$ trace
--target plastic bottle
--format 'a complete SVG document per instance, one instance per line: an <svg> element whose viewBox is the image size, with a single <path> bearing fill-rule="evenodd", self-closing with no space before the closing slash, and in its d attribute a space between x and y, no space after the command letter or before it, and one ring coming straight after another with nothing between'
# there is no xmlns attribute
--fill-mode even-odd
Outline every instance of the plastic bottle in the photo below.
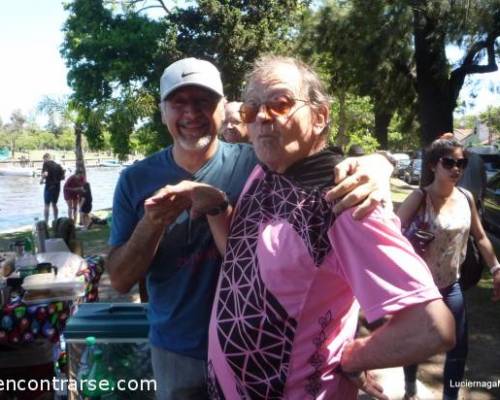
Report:
<svg viewBox="0 0 500 400"><path fill-rule="evenodd" d="M37 229L37 225L39 221L38 217L35 217L34 220L32 228L33 247L34 252L36 253L38 249L37 250L38 238Z"/></svg>
<svg viewBox="0 0 500 400"><path fill-rule="evenodd" d="M45 246L45 241L47 238L47 227L44 221L39 221L39 218L34 218L34 222L32 231L35 248L35 252L42 253L46 251Z"/></svg>
<svg viewBox="0 0 500 400"><path fill-rule="evenodd" d="M93 354L95 350L96 339L94 336L90 336L85 339L86 346L84 350L80 359L79 368L77 375L77 379L80 381L86 378L90 370L93 360Z"/></svg>
<svg viewBox="0 0 500 400"><path fill-rule="evenodd" d="M33 254L33 243L32 238L26 237L24 240L24 250L25 254Z"/></svg>
<svg viewBox="0 0 500 400"><path fill-rule="evenodd" d="M90 399L95 399L107 396L105 395L111 395L115 387L116 381L109 372L102 359L103 354L100 349L95 349L93 353L93 363L85 381L82 390L84 397Z"/></svg>
<svg viewBox="0 0 500 400"><path fill-rule="evenodd" d="M27 276L33 274L37 263L36 257L32 253L32 248L30 243L28 239L26 239L22 242L22 246L23 250L20 252L20 256L16 255L15 263L15 267L18 272L19 270L20 276L22 279Z"/></svg>

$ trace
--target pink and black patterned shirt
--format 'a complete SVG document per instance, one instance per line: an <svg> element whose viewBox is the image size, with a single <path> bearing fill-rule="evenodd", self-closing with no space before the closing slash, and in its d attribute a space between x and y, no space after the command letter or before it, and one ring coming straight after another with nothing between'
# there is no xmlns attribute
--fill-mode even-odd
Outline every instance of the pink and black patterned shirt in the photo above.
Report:
<svg viewBox="0 0 500 400"><path fill-rule="evenodd" d="M235 209L212 312L209 333L209 389L212 399L332 399L347 400L356 398L357 390L344 376L331 372L339 362L344 343L355 336L360 303L368 320L373 321L411 305L436 299L441 297L425 264L414 252L410 244L401 234L399 221L393 213L379 208L361 222L354 221L349 210L337 217L333 214L331 204L324 200L322 189L305 189L287 175L274 173L257 166L251 175Z"/></svg>

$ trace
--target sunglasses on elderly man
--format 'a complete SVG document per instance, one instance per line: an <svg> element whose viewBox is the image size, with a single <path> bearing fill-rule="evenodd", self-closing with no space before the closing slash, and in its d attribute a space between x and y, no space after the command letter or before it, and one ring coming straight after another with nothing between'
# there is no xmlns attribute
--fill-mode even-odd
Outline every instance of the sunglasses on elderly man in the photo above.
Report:
<svg viewBox="0 0 500 400"><path fill-rule="evenodd" d="M241 118L244 123L252 123L254 122L261 107L263 106L267 115L274 118L274 117L287 116L298 101L307 105L310 101L283 96L279 97L270 99L265 102L261 103L251 101L242 103L239 111Z"/></svg>
<svg viewBox="0 0 500 400"><path fill-rule="evenodd" d="M450 157L441 157L440 161L441 161L442 166L446 169L451 169L456 166L457 168L461 169L465 169L469 160L466 158L455 159Z"/></svg>

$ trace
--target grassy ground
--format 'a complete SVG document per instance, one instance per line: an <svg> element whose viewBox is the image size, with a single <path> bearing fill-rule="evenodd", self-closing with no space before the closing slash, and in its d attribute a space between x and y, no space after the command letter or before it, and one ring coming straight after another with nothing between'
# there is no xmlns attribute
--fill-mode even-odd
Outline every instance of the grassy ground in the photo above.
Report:
<svg viewBox="0 0 500 400"><path fill-rule="evenodd" d="M492 279L486 271L478 287L469 290L466 294L466 299L469 322L469 354L465 377L470 382L482 382L500 385L500 304L491 302ZM94 225L89 231L77 231L77 238L83 242L83 250L85 255L102 254L106 252L109 232L108 226ZM443 355L439 355L432 358L419 369L419 378L434 388L440 388L442 384L442 367L444 359ZM500 399L500 388L487 389L475 388L461 392L461 400L491 400ZM405 198L413 188L398 180L393 180L391 187L393 195L393 199L396 206ZM29 234L29 231L0 234L0 250L7 249L10 242ZM496 240L494 243L498 257L500 255L500 240ZM400 381L393 384L401 385Z"/></svg>

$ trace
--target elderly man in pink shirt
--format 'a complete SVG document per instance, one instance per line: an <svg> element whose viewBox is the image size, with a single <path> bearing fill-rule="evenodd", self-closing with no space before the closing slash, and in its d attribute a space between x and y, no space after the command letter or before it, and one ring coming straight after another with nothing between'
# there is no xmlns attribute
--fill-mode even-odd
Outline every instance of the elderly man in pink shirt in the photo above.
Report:
<svg viewBox="0 0 500 400"><path fill-rule="evenodd" d="M336 215L324 195L335 184L331 172L341 157L326 146L329 121L329 99L319 78L309 67L296 59L270 56L258 60L249 74L240 113L261 164L254 169L234 209L230 206L224 193L208 185L185 181L164 190L161 196L185 196L190 200L192 214L206 214L219 250L224 254L210 323L208 372L210 394L213 399L326 399L353 400L360 388L377 399L387 399L382 389L366 370L410 364L452 347L455 339L453 318L444 304L427 267L401 233L399 221L391 211L380 206L361 221L354 221L352 209ZM371 322L388 316L383 326L367 337L355 339L359 306Z"/></svg>

